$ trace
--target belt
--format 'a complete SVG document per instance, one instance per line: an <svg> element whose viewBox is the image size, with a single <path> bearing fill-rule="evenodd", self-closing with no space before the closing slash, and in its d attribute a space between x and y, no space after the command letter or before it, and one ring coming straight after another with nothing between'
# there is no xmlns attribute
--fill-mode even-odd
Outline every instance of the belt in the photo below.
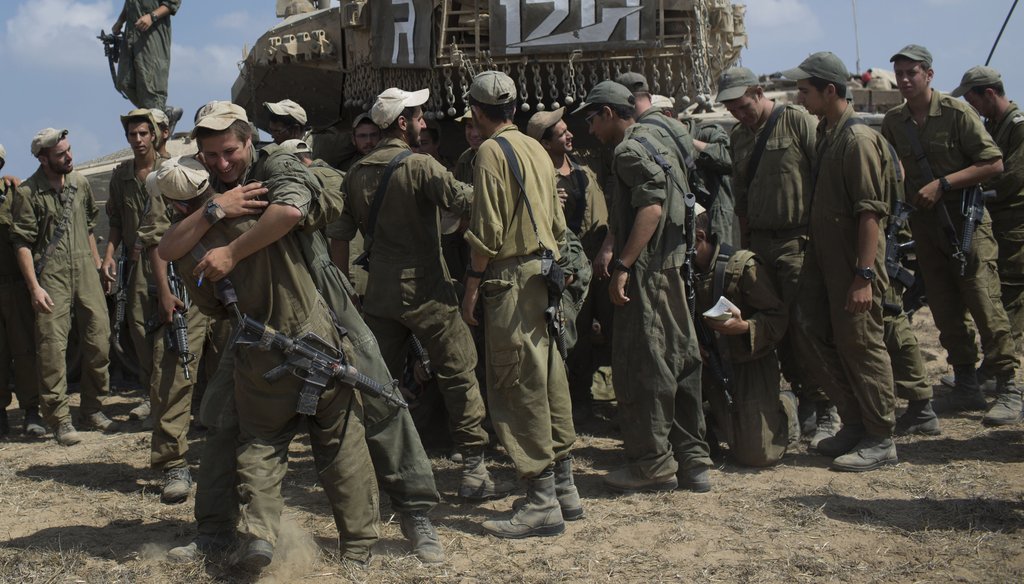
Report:
<svg viewBox="0 0 1024 584"><path fill-rule="evenodd" d="M752 229L751 234L765 235L773 239L790 239L808 235L808 227L804 226L792 228L775 230L767 229Z"/></svg>

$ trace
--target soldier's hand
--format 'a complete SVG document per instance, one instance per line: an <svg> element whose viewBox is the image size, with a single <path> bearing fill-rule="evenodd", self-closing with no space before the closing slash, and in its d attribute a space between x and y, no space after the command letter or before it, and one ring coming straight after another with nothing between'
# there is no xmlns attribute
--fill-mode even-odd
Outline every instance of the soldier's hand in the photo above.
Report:
<svg viewBox="0 0 1024 584"><path fill-rule="evenodd" d="M266 194L269 190L257 181L236 187L215 197L215 201L224 211L226 217L231 218L262 213L264 209L269 203L257 198Z"/></svg>
<svg viewBox="0 0 1024 584"><path fill-rule="evenodd" d="M153 21L150 14L145 14L136 21L134 26L138 31L143 32L147 31L153 25Z"/></svg>
<svg viewBox="0 0 1024 584"><path fill-rule="evenodd" d="M158 316L161 322L169 324L173 321L173 315L176 308L184 309L185 307L183 302L172 294L168 293L164 294L160 294L158 301L158 308L159 312Z"/></svg>
<svg viewBox="0 0 1024 584"><path fill-rule="evenodd" d="M623 306L629 302L630 298L624 294L629 274L624 271L616 271L612 274L609 286L609 292L612 303L617 306Z"/></svg>
<svg viewBox="0 0 1024 584"><path fill-rule="evenodd" d="M866 312L871 307L873 296L873 289L870 281L857 276L855 276L849 290L845 310L848 312L855 314Z"/></svg>
<svg viewBox="0 0 1024 584"><path fill-rule="evenodd" d="M193 275L198 278L201 274L205 280L218 281L226 276L233 270L235 263L232 252L228 246L224 246L209 250L193 271Z"/></svg>
<svg viewBox="0 0 1024 584"><path fill-rule="evenodd" d="M6 189L14 189L20 186L20 179L14 176L10 175L4 175L0 180L0 187L1 185L0 191L4 191Z"/></svg>
<svg viewBox="0 0 1024 584"><path fill-rule="evenodd" d="M37 286L32 293L32 302L33 308L36 312L48 314L53 313L54 303L47 292L41 287Z"/></svg>
<svg viewBox="0 0 1024 584"><path fill-rule="evenodd" d="M927 209L931 208L941 199L942 193L940 182L936 179L928 183L917 192L913 203L917 206L921 208Z"/></svg>
<svg viewBox="0 0 1024 584"><path fill-rule="evenodd" d="M462 318L469 326L478 326L479 323L475 315L475 311L478 299L479 290L478 287L466 288L462 305Z"/></svg>
<svg viewBox="0 0 1024 584"><path fill-rule="evenodd" d="M112 25L111 30L111 34L115 36L120 35L123 25L124 24L122 20L118 20Z"/></svg>
<svg viewBox="0 0 1024 584"><path fill-rule="evenodd" d="M562 209L564 212L566 202L568 198L567 190L563 188L558 188L556 192Z"/></svg>
<svg viewBox="0 0 1024 584"><path fill-rule="evenodd" d="M743 319L741 311L738 308L730 310L733 316L724 322L715 320L708 317L704 317L706 323L708 327L719 333L731 336L746 334L749 330L749 322Z"/></svg>
<svg viewBox="0 0 1024 584"><path fill-rule="evenodd" d="M593 274L599 279L605 279L610 277L608 269L609 265L610 265L613 253L611 248L605 248L603 246L596 256L593 262Z"/></svg>
<svg viewBox="0 0 1024 584"><path fill-rule="evenodd" d="M112 257L104 259L101 265L100 272L101 277L105 284L113 284L117 279L116 261Z"/></svg>

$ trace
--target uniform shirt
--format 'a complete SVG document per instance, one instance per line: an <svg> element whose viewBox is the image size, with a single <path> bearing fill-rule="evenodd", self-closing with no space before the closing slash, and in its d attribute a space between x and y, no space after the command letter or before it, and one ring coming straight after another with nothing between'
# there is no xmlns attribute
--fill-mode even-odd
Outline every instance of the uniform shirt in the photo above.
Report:
<svg viewBox="0 0 1024 584"><path fill-rule="evenodd" d="M785 230L806 227L810 218L811 182L811 165L814 155L816 119L806 112L793 106L785 106L767 142L754 177L747 176L749 164L756 143L767 122L753 130L737 122L730 133L733 168L733 188L736 214L747 219L749 228L753 230Z"/></svg>
<svg viewBox="0 0 1024 584"><path fill-rule="evenodd" d="M884 218L895 202L897 172L884 139L878 132L863 124L854 124L844 129L844 124L856 114L852 107L848 107L835 126L828 128L825 120L821 121L817 131L816 180L811 222L811 237L818 257L827 256L830 260L820 268L827 272L839 272L852 275L857 267L857 251L859 243L859 215L864 212L873 212ZM880 226L874 268L880 280L886 281L884 228Z"/></svg>
<svg viewBox="0 0 1024 584"><path fill-rule="evenodd" d="M663 206L661 222L634 265L640 269L662 270L681 267L685 258L684 211L681 189L686 188L687 182L684 168L676 156L676 148L670 148L663 142L665 135L663 130L653 126L634 123L626 130L623 140L615 148L612 161L612 171L617 184L610 211L609 226L615 236L615 257L620 255L630 235L638 209L655 204ZM645 138L668 163L675 178L674 183L655 161L645 146L638 141L638 137Z"/></svg>
<svg viewBox="0 0 1024 584"><path fill-rule="evenodd" d="M95 227L98 211L91 188L85 177L74 171L64 177L64 189L60 192L53 190L41 167L21 184L14 198L11 240L15 248L26 247L32 249L34 262L38 263L50 242L62 215L65 200L74 195L75 201L67 229L49 259L47 271L58 265L69 263L72 258L92 258L89 235Z"/></svg>
<svg viewBox="0 0 1024 584"><path fill-rule="evenodd" d="M431 156L422 154L411 154L395 168L384 193L373 234L371 262L374 268L381 263L396 266L412 267L440 258L439 208L461 216L468 213L472 197L472 189L469 185L456 181L453 175ZM399 138L384 138L376 148L356 163L346 175L343 188L346 194L347 201L337 233L338 239L349 241L355 237L357 230L365 236L375 195L387 165L401 152L409 150L408 144Z"/></svg>
<svg viewBox="0 0 1024 584"><path fill-rule="evenodd" d="M513 123L503 127L481 145L477 152L474 177L474 200L469 226L464 236L472 249L494 261L540 253L541 247L553 252L555 258L560 258L559 248L565 241L566 225L556 191L556 173L550 158L539 142L520 132ZM517 157L526 192L523 196L529 201L537 228L536 233L524 201L519 201L522 192L513 174L503 150L494 139L500 136L507 139Z"/></svg>
<svg viewBox="0 0 1024 584"><path fill-rule="evenodd" d="M170 15L157 20L147 33L151 35L165 36L169 46L170 30L170 16L175 15L180 7L181 0L125 0L124 7L125 17L125 34L129 39L140 34L135 28L135 22L141 17L152 13L161 6L166 6L170 11Z"/></svg>
<svg viewBox="0 0 1024 584"><path fill-rule="evenodd" d="M15 250L10 237L13 219L12 214L12 207L15 189L9 187L0 180L0 191L4 199L0 206L0 284L23 280L23 277L17 264Z"/></svg>
<svg viewBox="0 0 1024 584"><path fill-rule="evenodd" d="M472 148L467 148L458 158L452 171L455 179L468 184L472 184L473 180L474 168L476 153Z"/></svg>
<svg viewBox="0 0 1024 584"><path fill-rule="evenodd" d="M557 180L556 187L566 190L567 198L563 212L568 228L578 237L587 257L591 258L595 255L603 241L608 222L608 210L603 191L596 175L588 166L579 164L574 158L569 156L570 172L565 176L556 170Z"/></svg>
<svg viewBox="0 0 1024 584"><path fill-rule="evenodd" d="M681 155L689 156L691 160L696 161L698 153L693 145L693 137L689 130L688 126L675 118L664 115L660 110L650 108L636 119L637 123L655 125L649 120L655 120L658 127L668 126L666 132L668 139L665 145L678 148L680 144L685 152L680 152Z"/></svg>
<svg viewBox="0 0 1024 584"><path fill-rule="evenodd" d="M996 189L996 198L985 203L991 214L1010 209L1024 209L1024 113L1013 102L1000 120L986 120L985 127L1003 153L1004 172L988 182L986 188Z"/></svg>
<svg viewBox="0 0 1024 584"><path fill-rule="evenodd" d="M308 167L311 173L317 180L320 186L319 198L325 202L319 206L326 211L316 218L316 222L309 226L313 228L330 230L330 226L338 224L344 208L345 196L342 187L345 174L328 165L325 161L317 159Z"/></svg>
<svg viewBox="0 0 1024 584"><path fill-rule="evenodd" d="M905 175L905 191L909 197L917 192L930 181L922 172L921 166L914 155L911 141L907 133L907 121L913 124L931 169L934 180L977 163L1001 158L1002 154L993 140L985 130L979 116L968 104L933 89L930 104L924 127L918 127L913 121L910 110L905 103L890 110L883 119L881 134L894 146L903 163ZM943 194L943 199L948 203L960 204L961 190L955 189Z"/></svg>
<svg viewBox="0 0 1024 584"><path fill-rule="evenodd" d="M109 198L106 204L106 210L111 228L118 228L121 232L123 249L130 252L139 240L138 233L152 205L150 197L144 183L137 178L134 160L128 160L118 165L112 173L109 186ZM166 158L157 157L150 172L155 172Z"/></svg>
<svg viewBox="0 0 1024 584"><path fill-rule="evenodd" d="M738 307L750 327L748 333L741 335L723 335L730 354L722 356L730 363L740 363L755 360L773 352L786 333L789 318L786 304L780 297L758 256L738 250L729 258L725 269L723 285L723 294ZM695 287L697 314L708 310L719 301L714 295L715 275L721 249L716 243L708 270L698 275Z"/></svg>

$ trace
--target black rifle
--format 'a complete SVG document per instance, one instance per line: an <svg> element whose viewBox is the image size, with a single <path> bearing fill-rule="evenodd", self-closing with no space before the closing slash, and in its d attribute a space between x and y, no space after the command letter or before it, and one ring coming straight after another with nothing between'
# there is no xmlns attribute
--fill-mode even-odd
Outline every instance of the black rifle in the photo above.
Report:
<svg viewBox="0 0 1024 584"><path fill-rule="evenodd" d="M916 276L903 265L903 260L914 248L914 241L902 243L899 240L899 235L908 224L910 214L916 210L912 205L903 201L897 201L886 228L885 235L886 248L885 259L885 266L891 285L900 284L906 292L914 287L917 280ZM905 308L896 304L883 302L883 311L891 315L898 315Z"/></svg>
<svg viewBox="0 0 1024 584"><path fill-rule="evenodd" d="M430 358L428 353L420 341L415 335L411 335L410 338L413 350L417 358L420 362L428 380L434 376L434 372L431 366Z"/></svg>
<svg viewBox="0 0 1024 584"><path fill-rule="evenodd" d="M565 324L561 301L565 286L565 273L561 266L555 262L552 251L544 249L541 254L541 275L544 277L548 292L548 304L544 312L544 316L549 327L559 353L564 361L567 357L568 353L565 335Z"/></svg>
<svg viewBox="0 0 1024 584"><path fill-rule="evenodd" d="M127 95L119 88L117 80L116 66L119 61L121 47L124 40L123 34L113 32L109 34L102 30L100 34L97 38L103 43L104 50L104 54L107 59L113 84L116 90L126 99L128 99Z"/></svg>
<svg viewBox="0 0 1024 584"><path fill-rule="evenodd" d="M960 250L963 255L961 271L961 276L965 272L967 257L970 253L975 232L983 219L985 208L985 200L994 198L996 194L994 190L984 191L978 184L964 189L962 197L962 213L965 219L960 240L961 246Z"/></svg>
<svg viewBox="0 0 1024 584"><path fill-rule="evenodd" d="M188 329L186 314L191 303L186 288L177 272L173 262L167 262L167 279L171 294L183 302L184 308L175 308L173 313L171 326L167 331L168 349L178 354L180 359L185 379L190 380L189 364L196 360L196 356L189 350Z"/></svg>
<svg viewBox="0 0 1024 584"><path fill-rule="evenodd" d="M232 284L226 277L216 283L216 295L220 302L233 310L237 318L238 328L233 344L244 346L252 346L265 351L276 349L285 354L285 361L263 375L269 382L279 379L286 373L291 373L304 380L295 412L306 415L315 415L320 396L332 378L374 397L379 398L394 406L408 408L408 404L396 389L396 381L385 386L360 373L349 364L343 352L315 334L306 333L294 339L239 312L237 306L237 295ZM343 339L348 333L344 328L337 327Z"/></svg>
<svg viewBox="0 0 1024 584"><path fill-rule="evenodd" d="M121 334L126 318L126 308L129 290L136 264L124 251L117 259L117 289L115 299L115 316L112 334L112 345L119 356L124 354L124 350L120 342Z"/></svg>

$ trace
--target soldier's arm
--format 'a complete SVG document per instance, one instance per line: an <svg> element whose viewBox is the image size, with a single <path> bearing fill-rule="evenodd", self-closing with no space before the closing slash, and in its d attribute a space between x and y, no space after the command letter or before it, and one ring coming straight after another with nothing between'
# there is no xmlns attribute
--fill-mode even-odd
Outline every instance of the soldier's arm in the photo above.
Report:
<svg viewBox="0 0 1024 584"><path fill-rule="evenodd" d="M1011 120L1004 123L1013 124L1006 144L1000 145L1003 155L1003 173L986 182L986 187L997 191L997 201L1002 201L1019 195L1024 189L1024 122L1015 123Z"/></svg>
<svg viewBox="0 0 1024 584"><path fill-rule="evenodd" d="M109 226L107 242L100 272L101 276L106 283L113 283L117 276L114 256L117 248L122 243L122 219L123 199L119 180L116 179L116 172L109 184L109 198L105 206L105 210L109 221Z"/></svg>
<svg viewBox="0 0 1024 584"><path fill-rule="evenodd" d="M699 154L695 162L699 168L723 175L728 175L732 173L732 160L729 145L729 137L722 128L713 124L706 129L702 128L698 133L706 140L694 140L694 145Z"/></svg>
<svg viewBox="0 0 1024 584"><path fill-rule="evenodd" d="M983 126L980 118L976 113L964 111L959 113L957 131L960 137L958 144L959 148L968 159L975 161L972 165L945 176L952 188L957 189L975 185L993 178L1004 171L1003 154Z"/></svg>
<svg viewBox="0 0 1024 584"><path fill-rule="evenodd" d="M789 313L785 303L781 298L760 260L753 258L746 264L738 285L743 304L748 305L753 312L745 317L750 326L746 339L749 352L753 354L773 350L784 337L789 321Z"/></svg>
<svg viewBox="0 0 1024 584"><path fill-rule="evenodd" d="M425 173L424 188L422 194L434 205L451 213L461 216L468 216L472 205L473 195L473 186L460 181L449 171L434 158L428 156L424 160L421 172Z"/></svg>

